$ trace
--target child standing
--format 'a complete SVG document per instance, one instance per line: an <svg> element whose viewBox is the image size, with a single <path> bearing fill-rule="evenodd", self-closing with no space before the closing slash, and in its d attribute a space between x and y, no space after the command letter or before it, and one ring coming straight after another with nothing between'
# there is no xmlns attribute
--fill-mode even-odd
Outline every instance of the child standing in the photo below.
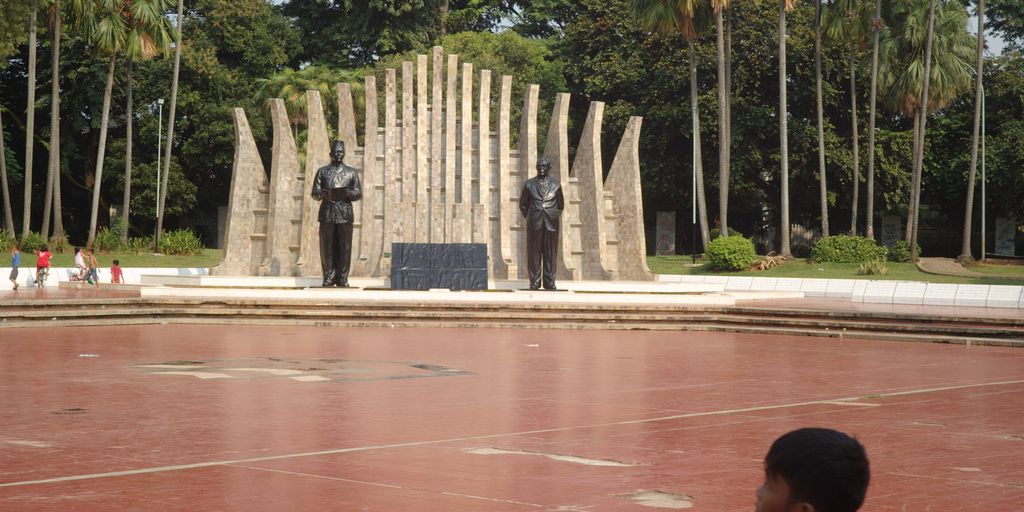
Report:
<svg viewBox="0 0 1024 512"><path fill-rule="evenodd" d="M87 269L85 262L84 256L82 252L81 247L75 247L74 252L74 256L75 266L77 270L78 274L77 280L84 280L86 275Z"/></svg>
<svg viewBox="0 0 1024 512"><path fill-rule="evenodd" d="M97 289L98 289L100 285L97 271L98 263L95 257L93 249L91 247L86 249L88 263L87 280L90 284L94 284Z"/></svg>
<svg viewBox="0 0 1024 512"><path fill-rule="evenodd" d="M17 243L11 247L12 267L9 278L12 283L13 288L16 292L19 286L17 280L19 272L20 260L20 251Z"/></svg>
<svg viewBox="0 0 1024 512"><path fill-rule="evenodd" d="M123 275L122 270L119 264L119 260L115 259L114 258L111 270L112 283L117 284L123 284Z"/></svg>
<svg viewBox="0 0 1024 512"><path fill-rule="evenodd" d="M49 250L47 244L42 244L40 248L36 252L37 259L36 270L36 282L39 283L41 273L45 272L47 274L49 273L50 261L52 254Z"/></svg>

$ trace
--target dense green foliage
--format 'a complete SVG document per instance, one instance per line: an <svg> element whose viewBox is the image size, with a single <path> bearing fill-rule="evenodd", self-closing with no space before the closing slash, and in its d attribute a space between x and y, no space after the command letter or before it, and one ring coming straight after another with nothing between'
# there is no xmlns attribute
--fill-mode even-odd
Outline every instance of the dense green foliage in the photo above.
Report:
<svg viewBox="0 0 1024 512"><path fill-rule="evenodd" d="M711 241L706 254L710 265L713 269L730 271L747 269L758 259L751 239L738 235L736 236L720 237Z"/></svg>
<svg viewBox="0 0 1024 512"><path fill-rule="evenodd" d="M39 233L31 231L22 235L19 241L20 250L25 253L33 253L41 247L46 242Z"/></svg>
<svg viewBox="0 0 1024 512"><path fill-rule="evenodd" d="M889 260L895 262L903 263L911 261L912 257L909 249L910 245L906 240L898 240L893 246L889 252L888 257ZM917 246L916 255L920 255L919 245Z"/></svg>
<svg viewBox="0 0 1024 512"><path fill-rule="evenodd" d="M189 227L207 245L216 244L218 209L226 206L234 153L233 107L244 108L266 165L270 162L270 136L265 100L276 95L287 98L299 144L304 144L303 89L312 87L326 91L339 79L355 83L357 113L361 107L361 77L373 72L382 87L384 70L439 43L479 69L491 69L495 97L503 74L513 75L513 138L526 83L542 86L538 146L542 148L555 93L571 91L570 147L575 147L590 100L605 101L602 152L607 167L630 116L644 116L640 152L646 222L652 231L656 211L685 211L689 220L692 155L688 46L682 36L654 35L640 29L629 0L333 0L186 0L180 84L165 227ZM729 226L751 235L759 250L770 250L779 216L779 154L777 48L778 2L765 0L732 3L732 138ZM61 177L65 227L74 243L84 242L87 233L107 64L66 16L61 54ZM929 121L923 175L921 244L924 253L956 255L963 215L974 105L972 92L956 92ZM988 216L1024 216L1024 56L1017 50L986 60ZM813 53L813 2L800 2L788 16L790 194L792 222L811 228L820 225ZM134 63L134 144L130 236L152 235L154 222L159 100L170 96L171 58ZM826 166L830 220L834 226L849 226L853 183L848 44L828 39L823 57ZM20 226L25 138L27 1L0 0L0 54L8 57L0 67L0 95L13 211ZM912 119L881 107L876 130L876 227L882 214L906 215L912 152ZM712 27L695 39L703 163L710 228L718 211L718 111L715 34ZM114 226L107 212L120 204L124 182L126 77L119 71L115 82L99 209L99 226ZM37 230L44 198L49 132L49 36L46 11L40 7L32 227ZM987 0L989 24L1013 49L1023 47L1024 0ZM860 180L866 179L870 44L854 44L860 129ZM904 26L891 0L886 0L883 20L890 33ZM692 249L688 222L680 222L677 247L685 253ZM952 11L969 2L940 1ZM866 209L862 182L860 212Z"/></svg>
<svg viewBox="0 0 1024 512"><path fill-rule="evenodd" d="M6 230L0 230L0 252L5 252L9 250L16 242L16 236L12 233Z"/></svg>
<svg viewBox="0 0 1024 512"><path fill-rule="evenodd" d="M191 255L201 253L204 248L203 244L195 234L189 229L183 229L181 230L171 231L163 234L159 242L158 251L165 254L178 255Z"/></svg>
<svg viewBox="0 0 1024 512"><path fill-rule="evenodd" d="M840 263L860 263L875 260L885 260L888 251L886 247L880 246L873 240L865 237L842 235L837 235L823 238L814 245L812 253L813 260L817 262Z"/></svg>

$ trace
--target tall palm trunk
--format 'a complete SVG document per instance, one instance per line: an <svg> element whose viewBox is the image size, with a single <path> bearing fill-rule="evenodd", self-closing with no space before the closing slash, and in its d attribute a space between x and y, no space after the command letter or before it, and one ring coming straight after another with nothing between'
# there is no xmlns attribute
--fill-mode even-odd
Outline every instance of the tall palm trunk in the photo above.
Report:
<svg viewBox="0 0 1024 512"><path fill-rule="evenodd" d="M718 133L719 137L719 210L720 236L729 236L728 223L729 167L728 150L728 121L726 89L725 54L723 13L725 8L718 6L715 13L717 41L717 62L719 117Z"/></svg>
<svg viewBox="0 0 1024 512"><path fill-rule="evenodd" d="M6 151L4 139L2 120L2 109L0 109L0 186L2 186L3 202L3 210L5 221L4 226L4 230L8 231L13 237L15 233L11 206L10 193L8 186L6 158Z"/></svg>
<svg viewBox="0 0 1024 512"><path fill-rule="evenodd" d="M50 144L48 167L48 175L53 175L52 193L54 236L60 238L64 237L64 229L62 221L62 205L60 163L60 59L60 49L62 34L62 24L60 0L56 0L54 7L53 47L52 52L51 72L53 79L51 86L51 121Z"/></svg>
<svg viewBox="0 0 1024 512"><path fill-rule="evenodd" d="M931 63L934 29L935 13L937 0L931 0L929 8L928 25L926 36L924 81L920 111L920 119L919 149L915 165L917 180L915 191L915 211L912 234L910 244L912 260L916 263L918 256L917 246L920 217L921 184L923 169L923 157L925 145L928 112Z"/></svg>
<svg viewBox="0 0 1024 512"><path fill-rule="evenodd" d="M725 51L726 75L726 132L727 136L726 153L731 175L731 154L732 132L732 117L731 115L732 101L732 16L731 7L726 12L726 28Z"/></svg>
<svg viewBox="0 0 1024 512"><path fill-rule="evenodd" d="M781 240L780 255L787 257L791 256L790 239L789 192L788 180L789 176L788 147L788 109L786 95L787 91L786 68L786 0L779 0L779 86L780 102L779 107L780 143L780 185L781 189L780 214L780 226Z"/></svg>
<svg viewBox="0 0 1024 512"><path fill-rule="evenodd" d="M126 146L124 183L121 226L121 242L127 242L128 237L129 215L131 192L132 166L133 142L133 84L132 75L133 63L130 57L126 63L127 93L126 120Z"/></svg>
<svg viewBox="0 0 1024 512"><path fill-rule="evenodd" d="M694 171L695 175L699 225L702 243L705 250L710 242L708 223L702 163L698 94L697 60L693 41L688 41L689 53L690 89L691 113L693 121L693 131Z"/></svg>
<svg viewBox="0 0 1024 512"><path fill-rule="evenodd" d="M916 163L920 148L919 142L920 124L920 117L916 110L913 114L913 131L912 158L911 165L912 163L911 185L909 190L908 209L908 215L905 230L904 238L909 245L912 237L914 218L917 212L916 203L917 198L915 193L919 177L916 171Z"/></svg>
<svg viewBox="0 0 1024 512"><path fill-rule="evenodd" d="M51 40L51 121L49 153L41 233L44 240L49 239L52 208L54 204L55 181L59 179L59 164L59 148L59 68L61 28L62 24L59 1L51 6L50 16ZM55 229L53 234L57 234Z"/></svg>
<svg viewBox="0 0 1024 512"><path fill-rule="evenodd" d="M978 0L978 28L975 89L975 106L969 174L967 182L967 194L965 208L961 253L959 257L961 261L972 261L971 244L975 184L978 156L980 123L982 114L984 49L984 29L985 5L984 0ZM985 248L981 247L981 253L984 257Z"/></svg>
<svg viewBox="0 0 1024 512"><path fill-rule="evenodd" d="M107 133L109 122L109 114L116 61L116 53L110 57L102 111L100 137L94 179L89 233L87 245L91 245L95 238L101 187L106 145Z"/></svg>
<svg viewBox="0 0 1024 512"><path fill-rule="evenodd" d="M829 237L829 232L827 194L827 185L826 162L824 139L823 102L821 61L821 0L815 0L815 63L816 85L817 124L820 201L822 236Z"/></svg>
<svg viewBox="0 0 1024 512"><path fill-rule="evenodd" d="M852 177L853 186L852 197L851 229L850 230L851 235L857 236L857 228L859 201L859 132L857 104L856 75L856 46L852 46L850 56L850 84L851 106L852 158L852 164L853 168Z"/></svg>
<svg viewBox="0 0 1024 512"><path fill-rule="evenodd" d="M881 22L881 0L875 0L875 15L872 21L873 40L870 94L870 104L868 164L866 211L866 236L873 239L874 235L873 225L874 213L874 185L875 163L875 132L877 93L879 38Z"/></svg>
<svg viewBox="0 0 1024 512"><path fill-rule="evenodd" d="M176 104L178 87L182 39L183 13L183 0L179 0L177 9L176 40L173 70L167 137L164 152L162 179L158 210L159 214L157 221L155 239L158 243L162 234L164 215L164 210L170 165L170 159L173 140Z"/></svg>
<svg viewBox="0 0 1024 512"><path fill-rule="evenodd" d="M37 61L37 39L36 41L38 0L32 0L29 24L28 47L29 52L27 90L25 155L24 176L24 192L22 226L22 237L30 231L33 173L33 154L35 110L36 71Z"/></svg>

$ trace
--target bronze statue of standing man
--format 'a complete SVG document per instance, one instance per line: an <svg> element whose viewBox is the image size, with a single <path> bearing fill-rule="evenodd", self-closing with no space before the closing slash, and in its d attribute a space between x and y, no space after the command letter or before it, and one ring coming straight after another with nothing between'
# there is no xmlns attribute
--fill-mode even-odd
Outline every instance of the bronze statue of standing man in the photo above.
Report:
<svg viewBox="0 0 1024 512"><path fill-rule="evenodd" d="M361 200L362 192L359 178L355 169L343 163L345 152L344 142L337 140L332 143L331 154L331 163L318 169L313 183L312 198L321 201L318 215L320 250L323 273L323 287L349 287L348 278L350 268L354 217L352 201Z"/></svg>
<svg viewBox="0 0 1024 512"><path fill-rule="evenodd" d="M562 189L558 181L549 176L551 161L546 157L541 157L536 164L537 175L525 182L520 197L519 207L527 223L527 263L531 290L539 290L542 284L545 290L556 290L555 279L555 271L560 225L560 217L564 208L564 201ZM543 283L541 274L543 266Z"/></svg>

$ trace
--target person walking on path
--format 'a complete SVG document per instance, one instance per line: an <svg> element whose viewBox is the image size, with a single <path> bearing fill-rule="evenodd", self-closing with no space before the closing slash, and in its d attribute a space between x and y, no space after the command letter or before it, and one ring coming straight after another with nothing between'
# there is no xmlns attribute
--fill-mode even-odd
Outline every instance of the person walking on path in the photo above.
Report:
<svg viewBox="0 0 1024 512"><path fill-rule="evenodd" d="M9 278L15 291L19 288L17 281L20 263L20 251L19 246L16 244L11 247L12 269Z"/></svg>
<svg viewBox="0 0 1024 512"><path fill-rule="evenodd" d="M87 248L86 251L87 254L88 268L86 275L87 282L94 285L98 290L100 286L99 279L97 270L98 264L93 251L92 248Z"/></svg>

